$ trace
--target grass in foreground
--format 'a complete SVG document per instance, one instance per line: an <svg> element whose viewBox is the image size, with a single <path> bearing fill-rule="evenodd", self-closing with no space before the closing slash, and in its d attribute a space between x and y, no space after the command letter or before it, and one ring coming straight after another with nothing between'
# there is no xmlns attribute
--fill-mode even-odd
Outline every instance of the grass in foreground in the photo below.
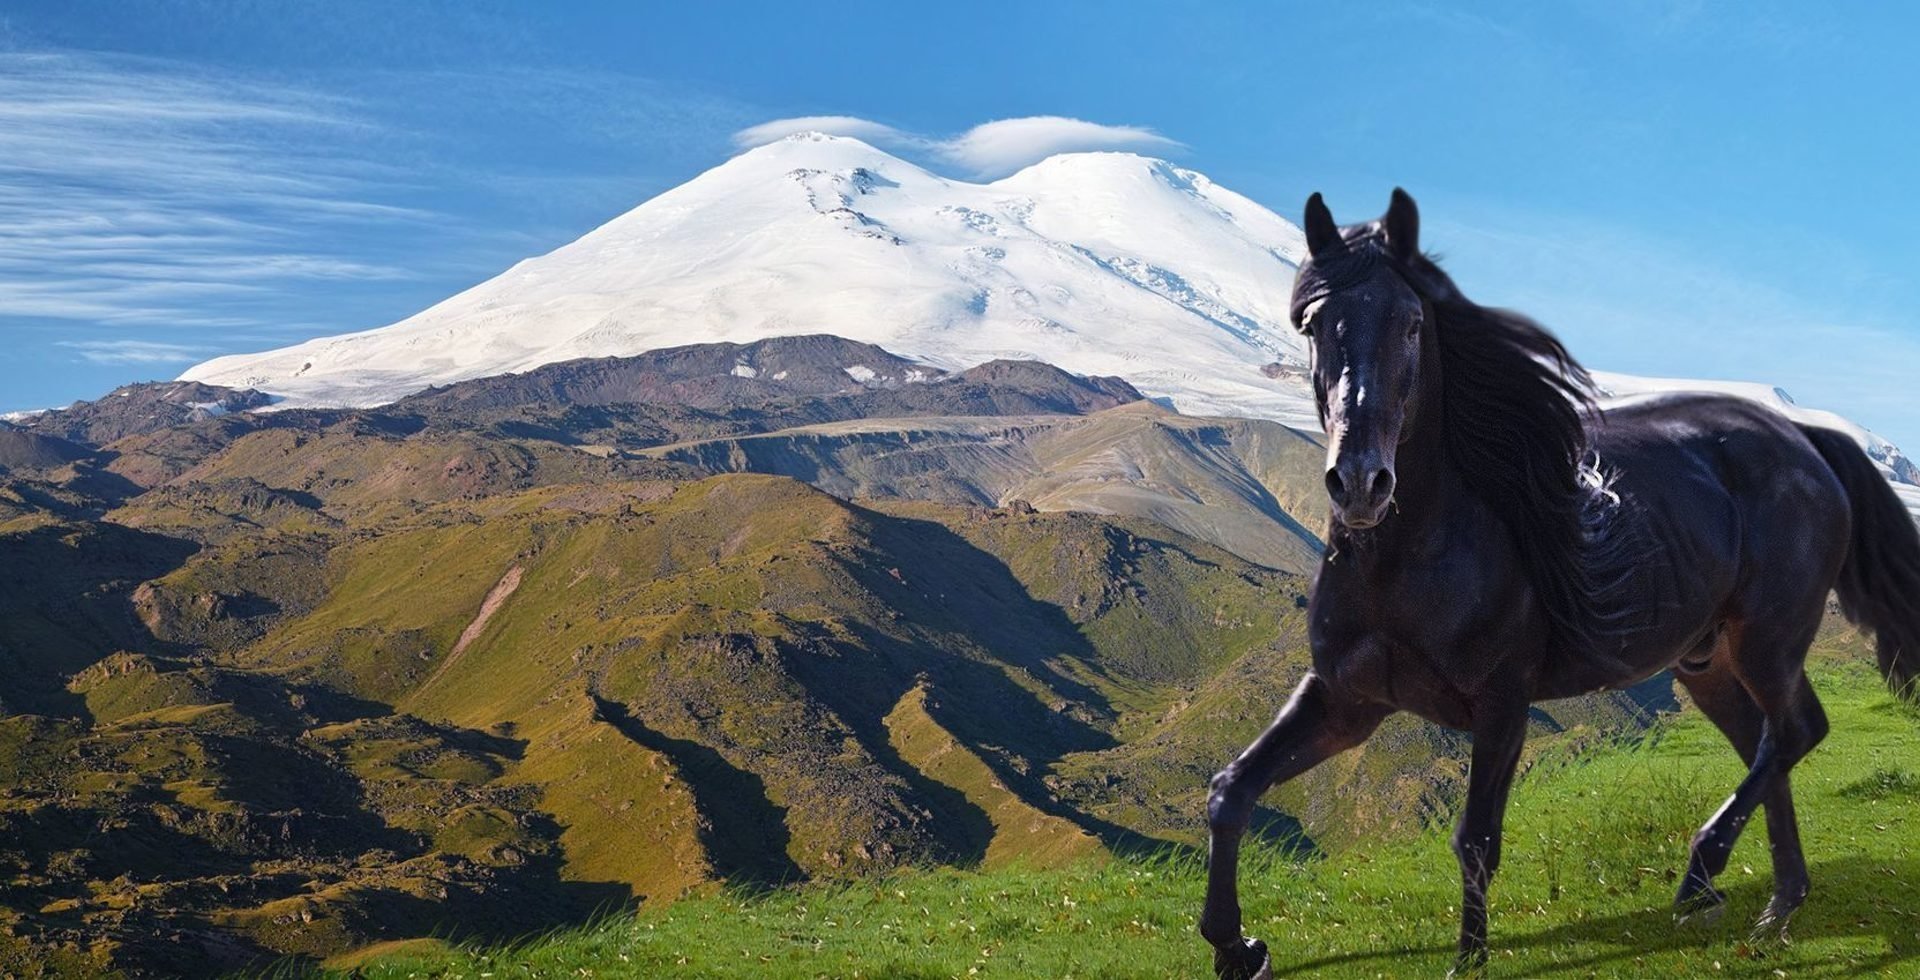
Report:
<svg viewBox="0 0 1920 980"><path fill-rule="evenodd" d="M1493 890L1492 975L1514 977L1848 977L1920 975L1920 711L1893 701L1867 663L1823 661L1814 676L1832 721L1832 736L1795 771L1795 789L1815 888L1786 941L1748 938L1748 927L1770 895L1771 875L1762 821L1745 834L1721 883L1731 900L1718 926L1675 926L1668 909L1689 837L1738 782L1742 767L1720 734L1694 710L1679 715L1645 742L1536 766L1516 788L1508 820L1504 864ZM1204 885L1197 856L1171 855L1050 871L914 872L875 882L698 899L501 949L418 944L357 966L369 977L751 976L756 977L1190 977L1208 974L1209 952L1192 927ZM1272 852L1250 856L1242 868L1247 930L1271 944L1279 976L1434 977L1450 967L1459 880L1443 827L1301 863Z"/></svg>

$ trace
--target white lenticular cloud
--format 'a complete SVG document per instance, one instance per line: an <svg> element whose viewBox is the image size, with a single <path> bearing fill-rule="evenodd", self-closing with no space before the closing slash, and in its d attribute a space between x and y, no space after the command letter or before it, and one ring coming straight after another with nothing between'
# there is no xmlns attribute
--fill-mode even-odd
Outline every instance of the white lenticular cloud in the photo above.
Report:
<svg viewBox="0 0 1920 980"><path fill-rule="evenodd" d="M750 149L797 133L816 132L855 138L952 167L971 177L1001 177L1059 153L1113 150L1164 152L1183 148L1183 144L1143 127L1109 125L1061 116L1020 117L983 123L953 137L937 138L907 132L885 124L849 115L795 117L775 120L736 132L734 142L740 149Z"/></svg>
<svg viewBox="0 0 1920 980"><path fill-rule="evenodd" d="M815 132L855 138L877 145L899 145L925 142L890 126L857 117L836 115L825 115L778 119L752 126L735 133L733 139L737 148L746 149L771 143L796 133Z"/></svg>
<svg viewBox="0 0 1920 980"><path fill-rule="evenodd" d="M1161 152L1182 148L1182 144L1142 127L1105 125L1061 116L1037 116L1000 120L978 125L958 137L941 142L937 149L939 156L980 176L1004 175L1056 154L1105 150L1138 150Z"/></svg>

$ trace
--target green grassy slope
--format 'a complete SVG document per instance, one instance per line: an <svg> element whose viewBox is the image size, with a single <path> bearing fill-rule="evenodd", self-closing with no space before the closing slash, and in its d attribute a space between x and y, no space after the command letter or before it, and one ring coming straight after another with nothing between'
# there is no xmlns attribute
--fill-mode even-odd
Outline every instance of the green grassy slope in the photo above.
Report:
<svg viewBox="0 0 1920 980"><path fill-rule="evenodd" d="M238 966L283 954L314 958L448 929L500 939L537 924L572 923L604 903L662 904L732 885L847 880L910 867L1040 867L1199 842L1204 779L1261 727L1304 666L1303 582L1143 520L896 501L848 503L790 479L757 475L550 485L486 484L472 496L429 478L392 481L385 497L302 476L289 490L227 470L119 505L106 520L53 520L0 533L0 549L41 556L57 575L9 565L0 612L0 660L28 670L7 692L0 733L20 760L0 772L0 965L23 970L62 949L93 972ZM1407 722L1271 801L1262 837L1304 832L1322 847L1419 822L1458 792L1458 743ZM444 446L344 432L304 462L445 474ZM1562 741L1620 727L1627 717L1612 698L1550 709ZM270 452L263 432L240 441L276 468L297 462Z"/></svg>
<svg viewBox="0 0 1920 980"><path fill-rule="evenodd" d="M1062 753L1111 745L1116 709L1102 689L1141 679L1197 675L1272 638L1274 609L1292 609L1300 583L1152 528L1072 515L1020 515L907 503L884 512L850 505L790 480L745 475L711 479L650 495L635 487L551 488L425 511L411 524L340 546L331 554L328 599L237 654L236 664L281 672L467 730L512 730L522 756L503 778L536 787L561 827L569 877L626 884L640 898L674 897L708 875L773 880L850 874L924 862L969 865L1020 847L999 838L994 814L1005 805L1052 819L1034 848L1102 829L1109 844L1132 836L1124 827L1082 827L1039 778ZM601 786L584 774L656 769L691 792L691 820L634 823L655 807L615 780ZM900 745L905 730L952 744L992 774L984 780L918 764ZM656 860L698 836L708 870ZM926 727L891 725L914 690ZM1205 651L1192 661L1150 651ZM772 834L781 842L769 851L751 839ZM747 796L749 819L726 812Z"/></svg>
<svg viewBox="0 0 1920 980"><path fill-rule="evenodd" d="M1644 739L1539 754L1516 789L1507 827L1507 858L1493 892L1493 975L1521 977L1809 977L1910 976L1920 969L1920 763L1920 712L1886 694L1859 639L1837 630L1816 649L1813 671L1834 726L1830 739L1796 770L1796 795L1816 886L1786 942L1746 932L1771 891L1763 826L1750 828L1723 879L1732 909L1719 925L1676 927L1667 909L1690 835L1738 781L1741 767L1719 733L1695 711L1674 715ZM948 977L952 976L1189 977L1205 972L1208 952L1191 928L1202 890L1201 866L1190 853L1043 869L1016 865L989 871L908 871L880 881L710 896L501 949L423 945L358 964L370 977L538 976ZM1281 976L1438 977L1450 966L1458 877L1443 827L1434 825L1301 861L1269 850L1247 860L1243 896L1250 931L1272 944Z"/></svg>
<svg viewBox="0 0 1920 980"><path fill-rule="evenodd" d="M1250 650L1277 657L1278 620L1296 616L1300 582L1142 522L907 503L880 510L847 503L789 479L742 474L694 482L606 482L512 489L430 503L410 489L390 498L324 498L321 482L282 492L243 475L179 484L112 510L113 521L44 522L0 535L0 549L45 559L8 567L0 655L21 665L0 730L0 969L61 972L194 971L286 955L316 957L447 927L501 937L534 921L577 921L601 903L661 903L733 883L842 879L907 866L1052 862L1153 841L1128 825L1101 820L1048 785L1052 764L1068 753L1109 748L1134 714L1159 712L1167 683L1195 683ZM375 438L365 459L397 449Z"/></svg>

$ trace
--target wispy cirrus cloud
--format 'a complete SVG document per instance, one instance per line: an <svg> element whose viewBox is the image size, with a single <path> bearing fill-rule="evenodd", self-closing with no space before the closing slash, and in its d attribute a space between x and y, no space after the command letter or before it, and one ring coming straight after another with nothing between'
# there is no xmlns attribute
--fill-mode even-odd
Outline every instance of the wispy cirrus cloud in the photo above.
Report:
<svg viewBox="0 0 1920 980"><path fill-rule="evenodd" d="M146 365L183 364L204 358L210 351L205 347L130 339L93 341L61 342L59 346L72 349L83 359L91 363L105 365Z"/></svg>
<svg viewBox="0 0 1920 980"><path fill-rule="evenodd" d="M1183 144L1144 127L1104 124L1060 116L1019 117L983 123L951 137L929 137L854 116L828 115L777 119L740 130L734 136L735 145L742 149L766 144L796 133L812 131L851 137L952 167L972 177L1000 177L1058 153L1112 150L1164 153L1184 149Z"/></svg>
<svg viewBox="0 0 1920 980"><path fill-rule="evenodd" d="M706 165L732 132L766 112L703 90L607 70L504 64L476 68L421 64L281 69L35 47L32 38L10 38L0 16L0 341L0 409L71 401L131 376L152 377L195 359L392 322L524 258L561 244Z"/></svg>
<svg viewBox="0 0 1920 980"><path fill-rule="evenodd" d="M154 328L250 322L239 298L294 281L401 278L409 272L356 257L313 251L315 226L348 223L360 229L431 219L430 213L380 200L380 193L405 176L339 147L367 139L373 127L358 118L350 101L271 83L183 73L173 66L142 60L65 53L0 52L0 316L69 319ZM100 355L90 347L73 349L100 363L158 363L153 347L140 356Z"/></svg>

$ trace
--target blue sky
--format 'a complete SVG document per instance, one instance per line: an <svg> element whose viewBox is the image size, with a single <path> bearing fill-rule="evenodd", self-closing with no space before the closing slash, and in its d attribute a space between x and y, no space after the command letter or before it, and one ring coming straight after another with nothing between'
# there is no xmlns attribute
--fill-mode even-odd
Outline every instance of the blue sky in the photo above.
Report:
<svg viewBox="0 0 1920 980"><path fill-rule="evenodd" d="M1559 331L1591 366L1634 373L1772 381L1806 404L1838 409L1910 448L1920 445L1915 376L1920 370L1920 197L1913 185L1920 149L1919 72L1909 51L1920 20L1903 5L1650 3L1276 5L962 4L87 3L13 0L0 20L0 411L63 404L131 380L168 377L203 357L386 324L570 239L729 156L737 131L777 118L835 113L945 139L992 120L1048 114L1147 130L1179 143L1157 150L1291 217L1309 191L1325 191L1342 221L1374 216L1396 183L1422 200L1427 241L1474 298L1526 310Z"/></svg>

